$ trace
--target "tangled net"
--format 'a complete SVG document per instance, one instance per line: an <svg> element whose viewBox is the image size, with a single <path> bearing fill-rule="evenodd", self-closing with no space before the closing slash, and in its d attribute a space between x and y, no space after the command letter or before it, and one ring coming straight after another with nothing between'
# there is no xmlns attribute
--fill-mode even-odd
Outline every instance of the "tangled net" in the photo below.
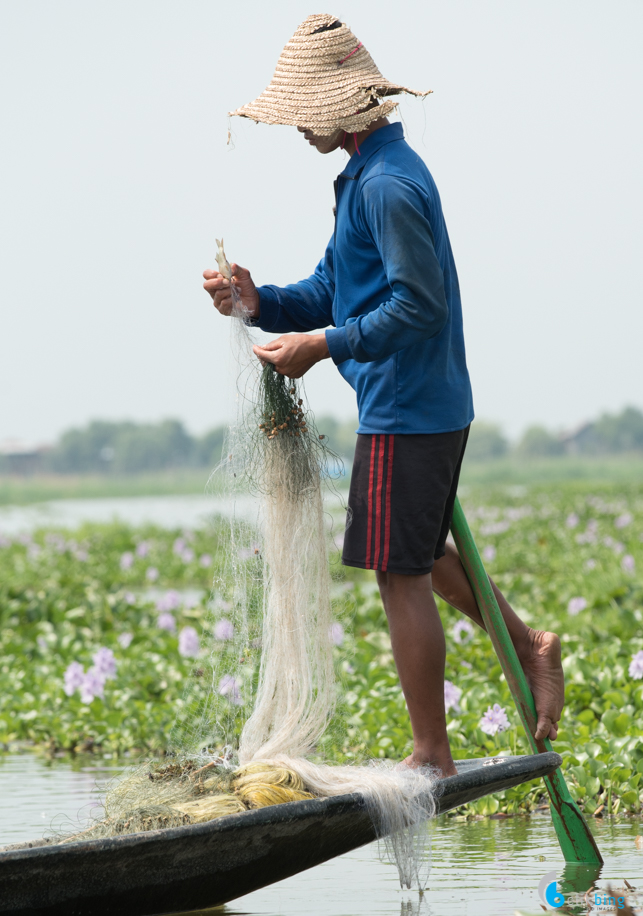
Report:
<svg viewBox="0 0 643 916"><path fill-rule="evenodd" d="M316 428L300 382L286 379L269 364L262 368L253 354L248 317L233 286L234 351L241 373L238 391L238 417L228 436L223 464L231 493L247 500L248 492L261 499L263 536L259 542L256 525L243 516L231 515L228 567L215 584L208 628L215 634L209 659L199 659L195 678L190 679L171 739L172 761L149 761L109 788L104 801L104 816L85 831L62 838L62 842L198 823L264 806L359 792L365 799L377 831L398 867L402 885L422 885L422 864L427 865L425 821L435 813L430 772L382 765L334 766L313 761L336 706L336 685L331 638L332 611L322 481L335 457ZM230 272L221 244L218 257L221 273ZM225 623L228 636L216 638Z"/></svg>

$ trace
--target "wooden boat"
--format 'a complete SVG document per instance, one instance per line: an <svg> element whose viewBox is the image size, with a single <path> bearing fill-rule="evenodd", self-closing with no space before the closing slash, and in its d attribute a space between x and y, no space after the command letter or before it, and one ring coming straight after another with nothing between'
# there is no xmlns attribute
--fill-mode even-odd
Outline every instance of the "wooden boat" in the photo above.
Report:
<svg viewBox="0 0 643 916"><path fill-rule="evenodd" d="M375 840L375 832L362 795L355 794L326 799L316 799L253 810L196 825L59 845L42 840L0 848L0 914L20 916L145 916L206 908L220 905L321 863ZM458 775L438 781L437 806L440 814L486 795L553 773L563 761L557 753L549 752L529 756L484 758L457 762Z"/></svg>

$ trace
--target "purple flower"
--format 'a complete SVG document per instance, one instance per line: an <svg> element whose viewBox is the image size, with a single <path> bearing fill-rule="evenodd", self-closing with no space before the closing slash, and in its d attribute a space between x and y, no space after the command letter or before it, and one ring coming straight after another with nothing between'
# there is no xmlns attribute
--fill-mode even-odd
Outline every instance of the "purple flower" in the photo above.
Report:
<svg viewBox="0 0 643 916"><path fill-rule="evenodd" d="M136 602L136 598L135 594L130 591L125 591L124 598L125 602L129 605L134 605Z"/></svg>
<svg viewBox="0 0 643 916"><path fill-rule="evenodd" d="M211 555L206 553L200 556L199 562L200 566L204 568L210 567L212 564L212 559Z"/></svg>
<svg viewBox="0 0 643 916"><path fill-rule="evenodd" d="M625 546L622 542L616 541L610 537L606 537L603 542L607 547L611 547L616 555L620 555L625 549Z"/></svg>
<svg viewBox="0 0 643 916"><path fill-rule="evenodd" d="M223 618L217 622L214 627L214 635L217 640L224 641L232 639L234 634L234 626L230 620Z"/></svg>
<svg viewBox="0 0 643 916"><path fill-rule="evenodd" d="M117 663L112 650L108 648L102 647L97 650L92 657L95 672L105 680L115 677Z"/></svg>
<svg viewBox="0 0 643 916"><path fill-rule="evenodd" d="M474 629L471 623L467 620L457 620L452 629L452 634L455 641L459 644L464 644L470 641L473 637Z"/></svg>
<svg viewBox="0 0 643 916"><path fill-rule="evenodd" d="M586 569L591 571L592 570L596 568L597 564L596 560L592 558L591 558L586 561L585 566Z"/></svg>
<svg viewBox="0 0 643 916"><path fill-rule="evenodd" d="M566 521L566 525L568 528L572 528L576 527L579 523L579 517L576 513L572 512L567 516Z"/></svg>
<svg viewBox="0 0 643 916"><path fill-rule="evenodd" d="M329 631L329 638L332 644L336 646L342 646L344 639L344 630L342 624L335 622L331 624Z"/></svg>
<svg viewBox="0 0 643 916"><path fill-rule="evenodd" d="M460 712L459 701L462 694L462 690L454 685L451 681L445 679L444 686L444 691L445 711L447 712L453 708L456 713Z"/></svg>
<svg viewBox="0 0 643 916"><path fill-rule="evenodd" d="M640 651L633 656L628 670L630 676L634 679L643 679L643 651Z"/></svg>
<svg viewBox="0 0 643 916"><path fill-rule="evenodd" d="M132 567L134 560L134 556L131 551L127 551L122 554L120 560L120 568L123 570L128 570Z"/></svg>
<svg viewBox="0 0 643 916"><path fill-rule="evenodd" d="M576 538L577 543L582 544L596 543L597 537L598 523L596 519L590 519L587 524L586 531L577 535Z"/></svg>
<svg viewBox="0 0 643 916"><path fill-rule="evenodd" d="M65 672L64 677L64 691L68 696L72 696L76 689L82 685L84 677L84 667L78 662L75 661L70 663Z"/></svg>
<svg viewBox="0 0 643 916"><path fill-rule="evenodd" d="M636 563L634 557L630 554L626 554L623 558L621 562L621 566L624 571L628 573L632 573L635 571Z"/></svg>
<svg viewBox="0 0 643 916"><path fill-rule="evenodd" d="M172 632L176 632L176 622L172 613L168 612L162 612L157 619L157 626L162 629Z"/></svg>
<svg viewBox="0 0 643 916"><path fill-rule="evenodd" d="M75 552L74 556L78 561L82 562L86 562L89 558L89 554L87 550L83 548L78 548Z"/></svg>
<svg viewBox="0 0 643 916"><path fill-rule="evenodd" d="M174 540L173 547L173 551L176 555L180 556L186 547L187 546L185 540L180 537Z"/></svg>
<svg viewBox="0 0 643 916"><path fill-rule="evenodd" d="M159 570L155 567L148 567L146 571L146 578L150 581L156 581L159 577Z"/></svg>
<svg viewBox="0 0 643 916"><path fill-rule="evenodd" d="M596 543L597 538L594 532L587 531L576 535L576 542L579 544L583 544Z"/></svg>
<svg viewBox="0 0 643 916"><path fill-rule="evenodd" d="M127 649L131 643L134 637L134 634L130 632L122 633L117 637L118 644L124 649Z"/></svg>
<svg viewBox="0 0 643 916"><path fill-rule="evenodd" d="M54 550L59 553L63 553L67 547L64 539L60 534L50 533L45 536L45 543Z"/></svg>
<svg viewBox="0 0 643 916"><path fill-rule="evenodd" d="M180 632L179 637L179 653L185 657L197 657L200 649L199 638L196 630L190 626L184 626Z"/></svg>
<svg viewBox="0 0 643 916"><path fill-rule="evenodd" d="M625 512L617 517L614 522L614 524L617 529L621 529L629 525L633 521L633 517L631 513Z"/></svg>
<svg viewBox="0 0 643 916"><path fill-rule="evenodd" d="M175 590L168 590L157 602L156 607L160 612L176 610L180 606L181 600L180 594Z"/></svg>
<svg viewBox="0 0 643 916"><path fill-rule="evenodd" d="M218 690L219 694L227 697L233 705L242 705L243 701L237 680L231 674L226 674L220 679Z"/></svg>
<svg viewBox="0 0 643 916"><path fill-rule="evenodd" d="M187 547L182 551L181 557L184 563L188 564L194 561L195 555L194 551L191 548Z"/></svg>
<svg viewBox="0 0 643 916"><path fill-rule="evenodd" d="M570 599L567 607L568 613L573 616L578 614L588 606L587 600L583 597L577 596Z"/></svg>
<svg viewBox="0 0 643 916"><path fill-rule="evenodd" d="M136 550L136 554L138 557L145 558L149 553L150 549L150 545L148 541L143 541L138 544Z"/></svg>
<svg viewBox="0 0 643 916"><path fill-rule="evenodd" d="M3 535L0 535L0 548L6 548L10 547L12 543L10 539Z"/></svg>
<svg viewBox="0 0 643 916"><path fill-rule="evenodd" d="M46 638L43 636L38 636L36 641L37 645L41 652L45 653L48 649L48 644Z"/></svg>
<svg viewBox="0 0 643 916"><path fill-rule="evenodd" d="M492 545L488 545L484 547L482 554L484 560L487 562L492 562L496 557L496 548Z"/></svg>
<svg viewBox="0 0 643 916"><path fill-rule="evenodd" d="M489 706L486 712L481 719L479 725L480 729L487 734L493 735L506 730L510 727L510 723L506 714L505 708L500 707L497 702L493 707Z"/></svg>
<svg viewBox="0 0 643 916"><path fill-rule="evenodd" d="M84 676L80 686L81 698L81 703L89 704L97 697L102 699L104 695L104 677L92 667Z"/></svg>

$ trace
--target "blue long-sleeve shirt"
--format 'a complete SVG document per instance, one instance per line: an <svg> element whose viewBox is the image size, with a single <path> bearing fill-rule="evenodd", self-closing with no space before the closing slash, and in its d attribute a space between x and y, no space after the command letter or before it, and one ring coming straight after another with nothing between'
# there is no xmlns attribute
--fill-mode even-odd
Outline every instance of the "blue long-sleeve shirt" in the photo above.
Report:
<svg viewBox="0 0 643 916"><path fill-rule="evenodd" d="M369 135L336 180L336 229L312 277L284 288L268 285L259 288L260 306L259 327L273 333L301 332L328 327L326 337L331 357L357 394L360 433L435 433L464 429L473 419L472 395L466 364L459 288L456 270L437 188L425 164L404 140L401 124L386 125Z"/></svg>

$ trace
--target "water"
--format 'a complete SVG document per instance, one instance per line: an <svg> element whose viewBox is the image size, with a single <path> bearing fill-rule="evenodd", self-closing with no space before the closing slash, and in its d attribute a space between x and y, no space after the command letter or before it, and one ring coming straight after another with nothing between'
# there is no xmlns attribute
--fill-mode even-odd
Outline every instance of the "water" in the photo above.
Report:
<svg viewBox="0 0 643 916"><path fill-rule="evenodd" d="M12 505L0 507L0 533L8 535L34 530L40 527L53 527L74 528L85 522L107 522L118 519L132 525L151 523L167 528L185 527L190 528L203 527L213 515L230 513L233 505L231 499L220 496L193 495L188 496L122 497L63 499L24 506ZM236 499L235 513L241 517L253 516L253 505L251 499Z"/></svg>
<svg viewBox="0 0 643 916"><path fill-rule="evenodd" d="M212 916L404 916L508 916L543 913L537 887L544 874L555 871L572 913L608 912L607 908L588 908L581 900L592 876L564 864L549 815L543 814L525 818L465 820L443 817L432 824L433 866L425 896L400 890L395 867L380 862L376 844L357 850L282 882L241 898L223 908L209 911ZM66 817L75 821L79 812L86 815L96 803L96 790L123 767L108 761L79 764L74 769L67 761L55 761L49 766L33 755L0 757L0 844L36 838ZM610 884L617 896L625 890L638 913L643 913L643 896L626 890L624 880L643 890L643 839L643 817L628 819L590 821L606 863L596 883L602 895Z"/></svg>
<svg viewBox="0 0 643 916"><path fill-rule="evenodd" d="M0 534L10 536L44 527L56 527L73 529L85 522L106 523L116 519L134 526L150 523L166 528L197 528L205 526L216 515L229 516L234 513L235 517L250 521L256 521L258 512L258 501L250 496L235 496L195 495L166 495L162 496L61 499L28 505L14 505L0 506ZM325 500L329 511L342 513L342 497L330 489Z"/></svg>

